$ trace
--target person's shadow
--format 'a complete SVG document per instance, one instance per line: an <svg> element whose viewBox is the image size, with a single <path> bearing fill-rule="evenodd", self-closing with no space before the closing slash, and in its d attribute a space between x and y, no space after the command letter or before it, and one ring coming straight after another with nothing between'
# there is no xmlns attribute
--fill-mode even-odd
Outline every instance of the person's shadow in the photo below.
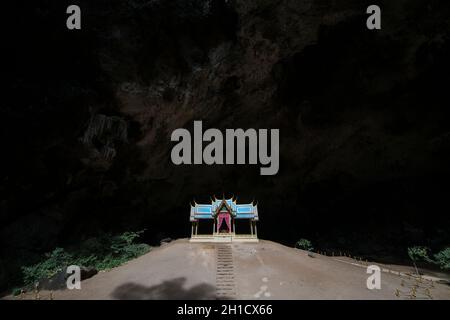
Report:
<svg viewBox="0 0 450 320"><path fill-rule="evenodd" d="M188 289L183 288L187 278L181 277L165 281L155 286L147 287L134 283L126 283L116 288L111 294L113 298L123 300L151 300L155 299L168 300L191 300L214 299L216 298L215 293L215 287L211 285L204 283L196 285Z"/></svg>

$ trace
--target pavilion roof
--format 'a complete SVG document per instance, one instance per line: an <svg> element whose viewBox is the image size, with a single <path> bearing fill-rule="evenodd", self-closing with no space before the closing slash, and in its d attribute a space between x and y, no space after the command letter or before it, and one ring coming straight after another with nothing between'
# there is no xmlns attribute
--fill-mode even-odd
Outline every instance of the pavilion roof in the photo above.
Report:
<svg viewBox="0 0 450 320"><path fill-rule="evenodd" d="M210 204L202 204L194 203L194 205L191 205L190 216L190 221L195 221L199 219L213 219L218 210L225 205L227 209L232 215L236 219L250 219L255 221L259 220L257 205L252 203L246 204L237 204L236 199L231 198L227 199L216 199L215 196L213 200L212 198Z"/></svg>

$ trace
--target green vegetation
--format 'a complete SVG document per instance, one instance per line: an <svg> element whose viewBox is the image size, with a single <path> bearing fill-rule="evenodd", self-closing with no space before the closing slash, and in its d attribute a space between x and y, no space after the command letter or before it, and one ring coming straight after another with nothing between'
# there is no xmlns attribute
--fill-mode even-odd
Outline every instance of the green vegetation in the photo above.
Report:
<svg viewBox="0 0 450 320"><path fill-rule="evenodd" d="M137 232L126 232L119 235L103 234L98 237L89 239L81 243L80 247L67 249L59 248L54 249L52 252L45 254L43 259L38 263L28 266L22 267L23 277L23 284L26 286L32 285L39 280L49 278L61 271L66 267L70 265L75 265L87 267L93 267L99 270L111 269L120 265L130 260L148 252L150 248L147 244L141 243L136 243L136 240L143 231Z"/></svg>
<svg viewBox="0 0 450 320"><path fill-rule="evenodd" d="M413 262L424 261L429 261L428 253L429 249L427 247L419 246L414 246L416 247L412 247L408 248L408 255Z"/></svg>
<svg viewBox="0 0 450 320"><path fill-rule="evenodd" d="M427 261L428 257L428 248L424 247L416 246L415 247L411 247L407 249L408 251L408 255L412 261L417 274L419 274L418 268L417 267L416 262L421 261Z"/></svg>
<svg viewBox="0 0 450 320"><path fill-rule="evenodd" d="M431 251L429 248L421 246L416 246L408 248L408 255L413 262L416 267L416 262L423 261L431 263L438 265L441 269L446 270L450 270L450 247L445 248L438 253L433 255L433 260L429 255Z"/></svg>
<svg viewBox="0 0 450 320"><path fill-rule="evenodd" d="M446 270L450 270L450 247L448 247L442 250L438 253L434 255L435 263L439 265L441 269Z"/></svg>
<svg viewBox="0 0 450 320"><path fill-rule="evenodd" d="M312 251L313 249L312 242L306 239L301 239L297 241L295 247L301 249L309 251Z"/></svg>
<svg viewBox="0 0 450 320"><path fill-rule="evenodd" d="M36 264L29 266L22 267L23 277L23 281L25 285L30 285L41 279L45 278L49 278L58 272L61 271L64 266L70 265L70 261L73 259L71 255L67 253L61 248L56 248L53 252L45 254L44 259L40 262Z"/></svg>
<svg viewBox="0 0 450 320"><path fill-rule="evenodd" d="M12 294L13 296L17 296L21 294L22 290L21 288L13 288L12 290Z"/></svg>

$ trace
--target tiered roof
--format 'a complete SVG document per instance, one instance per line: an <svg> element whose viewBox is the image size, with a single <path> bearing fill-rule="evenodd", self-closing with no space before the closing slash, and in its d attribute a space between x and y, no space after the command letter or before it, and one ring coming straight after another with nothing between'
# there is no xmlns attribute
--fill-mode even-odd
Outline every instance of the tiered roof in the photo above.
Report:
<svg viewBox="0 0 450 320"><path fill-rule="evenodd" d="M257 204L253 204L253 202L248 204L237 204L236 199L231 198L229 199L216 199L214 196L214 199L211 199L211 204L200 204L194 203L194 205L191 204L190 217L190 221L195 221L199 219L213 219L220 209L225 206L235 219L250 219L254 221L258 221L259 219L258 215Z"/></svg>

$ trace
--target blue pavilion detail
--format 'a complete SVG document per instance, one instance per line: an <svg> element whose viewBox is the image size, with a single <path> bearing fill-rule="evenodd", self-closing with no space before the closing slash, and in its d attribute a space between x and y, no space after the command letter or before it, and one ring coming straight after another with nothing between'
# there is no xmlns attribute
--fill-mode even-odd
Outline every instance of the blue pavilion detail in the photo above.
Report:
<svg viewBox="0 0 450 320"><path fill-rule="evenodd" d="M252 203L244 204L238 204L235 198L225 199L217 199L214 197L209 204L199 204L194 202L190 209L190 222L192 223L191 234L191 241L212 241L216 242L223 241L258 241L256 223L259 219L257 204ZM249 226L249 234L236 234L236 222L241 224L247 219ZM212 233L207 233L199 234L199 228L200 224L209 224L212 228Z"/></svg>

